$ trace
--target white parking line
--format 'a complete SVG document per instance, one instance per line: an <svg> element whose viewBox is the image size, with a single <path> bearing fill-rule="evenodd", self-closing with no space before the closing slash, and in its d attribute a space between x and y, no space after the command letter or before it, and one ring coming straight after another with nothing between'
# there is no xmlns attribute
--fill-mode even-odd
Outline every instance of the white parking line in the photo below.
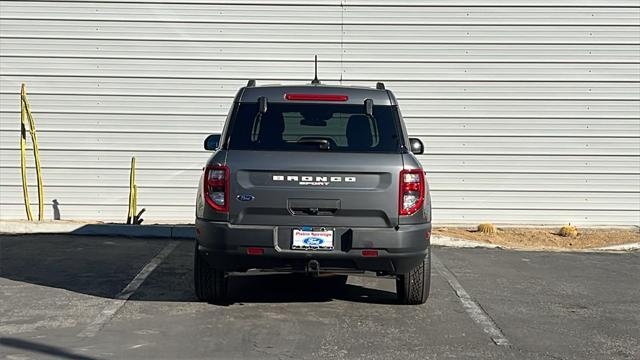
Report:
<svg viewBox="0 0 640 360"><path fill-rule="evenodd" d="M485 333L487 333L495 344L501 346L510 346L511 344L495 323L476 301L468 294L458 281L454 274L445 267L436 257L432 255L432 261L437 271L445 278L460 300L465 310L473 321L479 325Z"/></svg>
<svg viewBox="0 0 640 360"><path fill-rule="evenodd" d="M81 332L76 336L83 337L94 337L100 330L117 312L135 292L160 263L175 249L178 244L179 243L175 241L168 244L152 259L140 271L122 291L116 295L115 300L110 303L96 318L92 323L91 323Z"/></svg>

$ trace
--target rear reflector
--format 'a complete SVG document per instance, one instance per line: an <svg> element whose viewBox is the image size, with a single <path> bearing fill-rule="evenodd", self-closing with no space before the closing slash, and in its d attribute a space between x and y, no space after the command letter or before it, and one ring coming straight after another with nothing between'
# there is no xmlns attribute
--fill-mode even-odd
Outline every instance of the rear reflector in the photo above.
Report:
<svg viewBox="0 0 640 360"><path fill-rule="evenodd" d="M362 250L361 254L365 257L377 257L378 255L378 251L376 250Z"/></svg>
<svg viewBox="0 0 640 360"><path fill-rule="evenodd" d="M325 94L285 94L285 99L293 101L347 101L349 97L345 95Z"/></svg>
<svg viewBox="0 0 640 360"><path fill-rule="evenodd" d="M264 254L264 249L262 248L253 247L249 247L248 249L247 247L247 254L250 255L260 255Z"/></svg>

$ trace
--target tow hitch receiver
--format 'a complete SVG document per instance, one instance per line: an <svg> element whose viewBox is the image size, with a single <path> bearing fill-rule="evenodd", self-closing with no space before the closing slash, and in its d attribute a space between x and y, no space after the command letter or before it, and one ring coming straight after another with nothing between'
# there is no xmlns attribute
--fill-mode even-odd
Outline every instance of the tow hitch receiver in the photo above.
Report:
<svg viewBox="0 0 640 360"><path fill-rule="evenodd" d="M310 260L307 265L306 272L310 275L316 277L318 277L320 272L319 264L317 260Z"/></svg>

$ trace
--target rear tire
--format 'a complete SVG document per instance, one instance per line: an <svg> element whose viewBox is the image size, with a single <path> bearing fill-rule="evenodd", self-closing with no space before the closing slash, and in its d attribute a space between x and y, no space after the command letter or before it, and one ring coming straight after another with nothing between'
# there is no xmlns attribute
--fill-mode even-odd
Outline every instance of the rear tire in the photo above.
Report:
<svg viewBox="0 0 640 360"><path fill-rule="evenodd" d="M194 282L196 295L199 300L211 303L218 303L226 300L227 294L227 277L224 271L213 268L199 252L197 241L196 243L194 258Z"/></svg>
<svg viewBox="0 0 640 360"><path fill-rule="evenodd" d="M399 303L409 305L417 305L424 304L427 300L429 296L430 288L431 262L431 249L429 245L427 254L422 262L416 267L407 273L397 275L396 280L396 290Z"/></svg>

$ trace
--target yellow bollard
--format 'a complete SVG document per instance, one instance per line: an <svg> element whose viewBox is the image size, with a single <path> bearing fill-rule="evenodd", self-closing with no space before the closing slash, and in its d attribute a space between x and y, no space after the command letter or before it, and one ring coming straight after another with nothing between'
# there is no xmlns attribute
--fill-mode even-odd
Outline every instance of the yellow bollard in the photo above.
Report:
<svg viewBox="0 0 640 360"><path fill-rule="evenodd" d="M26 131L27 125L26 123L28 119L29 132L33 143L34 158L36 170L38 192L39 210L38 219L43 222L44 218L44 202L43 185L39 155L39 150L35 126L35 122L32 116L26 93L26 87L24 83L21 86L21 138L20 142L21 150L21 165L22 181L24 202L28 220L32 222L33 218L30 206L26 170Z"/></svg>
<svg viewBox="0 0 640 360"><path fill-rule="evenodd" d="M135 163L136 165L135 157L132 157L131 161L130 176L129 204L127 220L127 224L135 224L134 219L136 215L137 201L137 191L135 183Z"/></svg>
<svg viewBox="0 0 640 360"><path fill-rule="evenodd" d="M32 221L33 219L30 203L28 189L26 169L26 111L23 100L25 96L25 86L26 85L22 84L20 101L21 107L21 134L20 139L21 161L21 172L22 180L23 196L27 218L27 220Z"/></svg>
<svg viewBox="0 0 640 360"><path fill-rule="evenodd" d="M134 191L132 211L133 218L132 219L132 223L135 224L137 223L137 194L138 194L137 190L137 186L135 183L133 189Z"/></svg>

